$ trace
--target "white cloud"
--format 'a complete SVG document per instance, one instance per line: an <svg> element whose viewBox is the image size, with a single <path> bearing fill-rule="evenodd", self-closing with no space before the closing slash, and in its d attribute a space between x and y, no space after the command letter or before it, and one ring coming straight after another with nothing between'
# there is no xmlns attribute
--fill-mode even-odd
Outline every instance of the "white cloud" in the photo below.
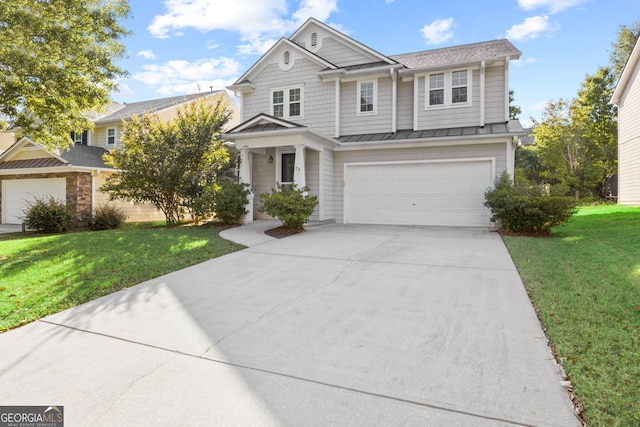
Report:
<svg viewBox="0 0 640 427"><path fill-rule="evenodd" d="M137 56L141 56L145 58L146 59L155 59L156 57L155 53L152 50L148 49L146 50L138 51Z"/></svg>
<svg viewBox="0 0 640 427"><path fill-rule="evenodd" d="M453 18L449 18L447 19L437 20L431 23L424 26L421 31L424 37L427 44L440 44L445 42L450 39L454 34L450 31L453 25Z"/></svg>
<svg viewBox="0 0 640 427"><path fill-rule="evenodd" d="M223 88L228 85L232 84L240 73L241 65L234 59L228 58L201 59L193 62L182 60L172 60L162 64L143 65L143 72L136 73L132 76L133 80L139 81L149 85L158 87L157 92L163 95L169 95L179 93L193 93L198 91L198 84L202 91L209 90L209 86L213 86L214 90Z"/></svg>
<svg viewBox="0 0 640 427"><path fill-rule="evenodd" d="M300 0L298 9L290 15L292 19L287 19L288 13L286 0L234 0L226 2L222 8L219 0L165 0L166 14L155 16L148 29L153 36L159 38L166 38L188 28L195 29L205 33L216 30L224 30L239 33L244 44L240 46L240 51L245 54L264 53L276 40L287 32L295 30L306 20L312 16L321 21L326 20L337 8L337 0Z"/></svg>
<svg viewBox="0 0 640 427"><path fill-rule="evenodd" d="M206 43L206 48L209 49L215 49L221 46L219 44L217 41L213 40L207 40Z"/></svg>
<svg viewBox="0 0 640 427"><path fill-rule="evenodd" d="M518 41L523 41L538 38L540 35L545 34L549 35L553 32L558 30L559 26L556 24L551 24L548 16L533 16L525 19L523 23L512 26L506 33L507 38Z"/></svg>
<svg viewBox="0 0 640 427"><path fill-rule="evenodd" d="M538 61L537 60L537 59L533 57L529 57L525 58L522 58L515 61L513 61L514 66L520 67L528 64L532 64Z"/></svg>
<svg viewBox="0 0 640 427"><path fill-rule="evenodd" d="M518 2L520 7L525 10L534 10L540 8L544 8L548 10L552 14L558 13L562 11L586 2L587 0L519 0Z"/></svg>

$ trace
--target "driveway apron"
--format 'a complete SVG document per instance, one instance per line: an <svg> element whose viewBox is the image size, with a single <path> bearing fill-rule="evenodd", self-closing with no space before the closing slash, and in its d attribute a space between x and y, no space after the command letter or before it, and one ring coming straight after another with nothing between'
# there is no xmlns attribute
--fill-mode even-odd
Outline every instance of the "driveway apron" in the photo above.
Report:
<svg viewBox="0 0 640 427"><path fill-rule="evenodd" d="M63 405L68 425L270 425L561 426L578 426L560 374L512 260L498 235L482 229L343 225L312 226L307 232L278 240L260 240L250 248L154 279L0 335L0 405Z"/></svg>

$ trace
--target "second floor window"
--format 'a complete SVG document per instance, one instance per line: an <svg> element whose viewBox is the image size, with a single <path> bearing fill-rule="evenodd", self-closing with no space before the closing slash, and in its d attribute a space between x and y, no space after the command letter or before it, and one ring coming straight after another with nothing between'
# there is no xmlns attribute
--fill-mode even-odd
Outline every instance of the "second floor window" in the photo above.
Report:
<svg viewBox="0 0 640 427"><path fill-rule="evenodd" d="M366 81L358 83L358 114L375 114L376 110L376 80L372 81Z"/></svg>
<svg viewBox="0 0 640 427"><path fill-rule="evenodd" d="M88 131L84 131L82 132L71 132L71 138L74 142L76 144L88 145Z"/></svg>
<svg viewBox="0 0 640 427"><path fill-rule="evenodd" d="M291 88L289 89L276 90L272 91L272 114L274 117L289 118L302 118L302 107L303 103L302 94L302 88Z"/></svg>
<svg viewBox="0 0 640 427"><path fill-rule="evenodd" d="M116 129L114 128L108 128L107 131L107 144L110 145L115 145L116 139Z"/></svg>
<svg viewBox="0 0 640 427"><path fill-rule="evenodd" d="M452 106L461 105L468 105L470 102L469 95L470 91L469 70L459 70L457 71L436 73L428 75L426 79L427 88L426 99L426 107Z"/></svg>

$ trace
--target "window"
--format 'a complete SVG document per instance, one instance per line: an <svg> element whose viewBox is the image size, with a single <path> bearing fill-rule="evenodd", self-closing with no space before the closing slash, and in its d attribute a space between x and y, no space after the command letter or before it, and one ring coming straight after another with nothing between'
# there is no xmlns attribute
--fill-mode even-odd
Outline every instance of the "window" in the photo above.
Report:
<svg viewBox="0 0 640 427"><path fill-rule="evenodd" d="M467 70L462 71L458 71L452 72L452 103L467 103Z"/></svg>
<svg viewBox="0 0 640 427"><path fill-rule="evenodd" d="M295 159L295 153L283 153L281 156L281 184L289 184L293 183L294 179Z"/></svg>
<svg viewBox="0 0 640 427"><path fill-rule="evenodd" d="M76 144L88 145L88 131L84 131L82 132L71 132L71 138L74 142Z"/></svg>
<svg viewBox="0 0 640 427"><path fill-rule="evenodd" d="M470 87L469 70L459 70L457 71L436 73L428 75L426 78L427 91L426 98L426 107L450 106L461 105L469 105L471 100L469 99Z"/></svg>
<svg viewBox="0 0 640 427"><path fill-rule="evenodd" d="M377 87L375 79L374 81L367 81L358 83L358 114L375 114L376 110L376 105Z"/></svg>
<svg viewBox="0 0 640 427"><path fill-rule="evenodd" d="M116 139L116 129L114 128L108 128L107 131L107 144L110 145L115 145Z"/></svg>
<svg viewBox="0 0 640 427"><path fill-rule="evenodd" d="M437 74L433 74L428 76L429 82L429 104L427 104L431 106L438 105L444 105L444 73Z"/></svg>
<svg viewBox="0 0 640 427"><path fill-rule="evenodd" d="M277 90L272 91L272 113L274 117L289 118L301 118L303 114L303 93L302 88L296 88Z"/></svg>

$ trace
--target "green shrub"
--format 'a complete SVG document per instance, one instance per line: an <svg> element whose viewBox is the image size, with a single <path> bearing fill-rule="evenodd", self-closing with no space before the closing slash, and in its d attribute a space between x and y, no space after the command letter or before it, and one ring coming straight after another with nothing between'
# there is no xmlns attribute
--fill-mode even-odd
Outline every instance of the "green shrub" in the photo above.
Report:
<svg viewBox="0 0 640 427"><path fill-rule="evenodd" d="M91 228L95 230L107 230L119 228L126 219L127 217L120 208L118 208L113 204L104 203L97 206L94 212L91 223Z"/></svg>
<svg viewBox="0 0 640 427"><path fill-rule="evenodd" d="M502 229L522 233L549 234L551 228L567 221L576 210L576 202L574 198L554 195L553 189L520 183L514 184L506 172L494 183L494 188L485 192L485 205L491 210L492 216L491 220L499 222Z"/></svg>
<svg viewBox="0 0 640 427"><path fill-rule="evenodd" d="M35 230L39 232L50 233L63 232L68 230L73 226L74 220L74 214L72 210L65 206L63 202L57 200L52 196L39 198L35 197L33 201L28 201L25 211L24 224L25 228Z"/></svg>
<svg viewBox="0 0 640 427"><path fill-rule="evenodd" d="M249 212L245 208L248 201L248 196L250 192L247 184L228 181L224 181L216 185L216 190L214 199L215 203L215 213L217 218L224 224L235 224L239 222L242 216Z"/></svg>
<svg viewBox="0 0 640 427"><path fill-rule="evenodd" d="M294 183L289 186L283 186L279 183L276 189L272 189L272 193L265 193L260 195L262 205L259 210L279 219L283 223L284 227L293 230L302 230L304 222L307 222L318 202L317 196L308 196L309 187L298 188Z"/></svg>

